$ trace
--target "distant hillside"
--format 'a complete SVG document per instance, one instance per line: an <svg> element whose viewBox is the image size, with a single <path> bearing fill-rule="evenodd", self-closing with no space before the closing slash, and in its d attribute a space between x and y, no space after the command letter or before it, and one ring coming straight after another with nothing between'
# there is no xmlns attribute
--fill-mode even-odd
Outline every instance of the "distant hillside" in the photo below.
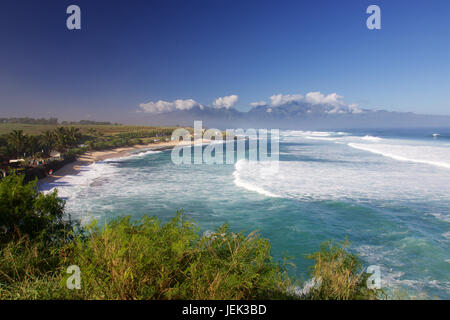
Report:
<svg viewBox="0 0 450 320"><path fill-rule="evenodd" d="M252 127L267 128L294 129L338 129L375 128L379 129L388 128L430 128L441 127L450 128L450 116L424 115L412 113L392 112L380 110L341 108L325 104L317 105L302 103L300 104L289 104L277 107L263 106L257 106L246 112L241 112L233 108L227 109L217 109L210 107L195 107L189 110L178 110L159 114L140 112L134 120L138 123L148 125L171 125L192 126L193 120L202 120L204 126L222 129L239 127L244 128Z"/></svg>

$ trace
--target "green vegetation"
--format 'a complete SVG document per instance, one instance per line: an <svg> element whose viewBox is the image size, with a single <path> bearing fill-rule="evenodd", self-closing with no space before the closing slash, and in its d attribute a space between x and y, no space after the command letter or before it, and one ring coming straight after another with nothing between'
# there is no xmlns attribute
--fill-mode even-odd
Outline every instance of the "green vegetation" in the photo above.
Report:
<svg viewBox="0 0 450 320"><path fill-rule="evenodd" d="M77 265L83 270L82 289L73 293L77 298L88 299L245 299L288 298L287 290L290 281L280 267L273 262L270 255L270 246L268 242L254 234L246 236L229 232L225 226L208 236L199 236L194 224L184 220L180 214L163 226L156 218L145 217L137 223L132 223L129 217L122 218L112 222L101 228L93 226L88 230L88 239L73 242L68 248L71 253L66 263Z"/></svg>
<svg viewBox="0 0 450 320"><path fill-rule="evenodd" d="M57 119L10 118L12 119L0 119L0 179L13 169L22 170L26 175L26 182L37 177L41 178L46 176L50 169L54 171L66 164L76 159L76 157L90 151L108 150L121 147L132 147L138 145L149 144L169 140L175 127L150 127L113 125L108 123L83 120L79 122L75 122L58 124ZM17 123L21 121L26 123Z"/></svg>
<svg viewBox="0 0 450 320"><path fill-rule="evenodd" d="M57 197L56 191L47 195L38 192L36 185L36 181L24 183L24 175L11 174L0 181L0 225L3 231L0 235L0 241L3 243L22 238L24 236L31 240L36 239L47 244L63 237L65 233L71 229L71 223L63 221L64 209L64 201Z"/></svg>
<svg viewBox="0 0 450 320"><path fill-rule="evenodd" d="M50 124L51 125L55 125L58 123L58 119L56 118L44 119L46 118L37 119L26 117L22 118L0 118L0 123L12 123L31 124L42 124L46 125Z"/></svg>
<svg viewBox="0 0 450 320"><path fill-rule="evenodd" d="M58 125L58 118L48 118L50 119L42 118L37 119L26 117L20 118L0 118L0 123L3 124L11 123L14 124L22 124L43 125ZM71 122L64 121L60 124L65 125L112 125L110 122L103 122L88 120L81 120L78 122L71 121ZM119 124L114 124L115 126Z"/></svg>
<svg viewBox="0 0 450 320"><path fill-rule="evenodd" d="M285 265L273 261L270 252L270 243L254 232L247 235L232 232L224 225L211 234L200 235L195 224L184 219L182 213L178 213L170 222L163 224L155 217L144 217L139 221L132 221L128 216L113 220L100 227L95 222L83 229L61 219L64 213L64 201L58 199L57 194L42 195L37 191L35 181L24 185L23 178L13 175L0 181L0 207L2 236L0 240L0 299L377 299L378 293L365 287L365 275L361 270L360 261L343 247L332 245L324 245L319 252L311 256L315 261L312 276L321 279L320 284L301 297L296 295L294 289L298 284L287 275ZM81 271L81 289L67 290L66 283L69 276L66 271L70 265L78 265Z"/></svg>
<svg viewBox="0 0 450 320"><path fill-rule="evenodd" d="M101 124L98 123L94 124L69 123L51 124L37 124L15 123L0 123L0 135L8 134L13 130L22 130L24 134L33 135L38 135L45 131L52 131L59 127L73 127L78 128L83 135L97 136L93 134L91 128L95 132L104 136L114 136L121 133L136 132L144 132L156 129L176 129L171 127L156 127L146 126Z"/></svg>
<svg viewBox="0 0 450 320"><path fill-rule="evenodd" d="M376 299L383 292L368 289L366 283L369 275L363 272L362 264L359 258L345 249L348 245L348 240L340 245L330 241L320 244L320 250L308 257L316 262L312 268L312 275L313 279L320 279L320 281L314 281L321 284L312 288L308 294L308 299L319 300L325 300Z"/></svg>
<svg viewBox="0 0 450 320"><path fill-rule="evenodd" d="M156 138L159 140L169 138L175 128L165 127L158 128L154 127L110 126L47 126L37 125L31 130L29 125L19 125L15 124L14 126L7 125L8 133L0 136L0 156L8 158L24 158L38 156L48 156L53 149L62 153L73 152L81 153L91 150L102 150L153 142ZM5 125L0 125L0 127L5 127Z"/></svg>

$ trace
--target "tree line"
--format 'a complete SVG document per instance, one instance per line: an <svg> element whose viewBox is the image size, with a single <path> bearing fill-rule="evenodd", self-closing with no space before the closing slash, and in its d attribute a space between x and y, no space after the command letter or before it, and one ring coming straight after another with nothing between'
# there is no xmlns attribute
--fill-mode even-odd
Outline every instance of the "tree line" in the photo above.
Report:
<svg viewBox="0 0 450 320"><path fill-rule="evenodd" d="M52 117L48 119L44 118L17 117L10 118L0 118L0 123L24 124L47 125L58 125L59 123L58 119ZM78 121L62 121L61 124L66 125L113 125L111 122L100 121L88 120L82 120ZM114 125L119 125L121 124L115 123Z"/></svg>
<svg viewBox="0 0 450 320"><path fill-rule="evenodd" d="M24 118L0 118L0 123L11 123L32 124L50 125L54 125L58 124L58 119L56 118L51 118L47 119L43 118L36 119L27 117L22 117Z"/></svg>
<svg viewBox="0 0 450 320"><path fill-rule="evenodd" d="M39 135L29 135L24 133L23 130L14 130L8 134L0 137L0 154L4 157L9 157L22 158L38 156L41 157L49 157L52 151L55 150L64 153L72 148L76 148L82 139L82 135L79 129L74 127L59 127L52 131L48 130Z"/></svg>
<svg viewBox="0 0 450 320"><path fill-rule="evenodd" d="M152 142L156 142L171 135L173 128L164 128L144 130L115 134L105 135L105 133L95 128L88 128L82 132L80 128L62 126L52 130L47 130L38 135L31 135L27 134L22 130L12 130L10 133L0 136L0 157L4 162L6 159L45 158L50 158L52 151L58 151L63 157L80 155L87 151L106 150L122 147L126 147Z"/></svg>

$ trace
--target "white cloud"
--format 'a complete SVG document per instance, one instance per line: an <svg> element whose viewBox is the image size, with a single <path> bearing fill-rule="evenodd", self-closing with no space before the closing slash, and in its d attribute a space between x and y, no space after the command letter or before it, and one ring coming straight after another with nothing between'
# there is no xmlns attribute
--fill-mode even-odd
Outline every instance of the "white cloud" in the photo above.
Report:
<svg viewBox="0 0 450 320"><path fill-rule="evenodd" d="M304 96L300 94L286 95L280 94L271 96L270 98L272 107L277 107L289 104L293 104L297 103L304 102L308 103L312 105L324 104L334 106L344 106L343 97L335 93L330 94L326 96L320 92L309 92Z"/></svg>
<svg viewBox="0 0 450 320"><path fill-rule="evenodd" d="M333 109L331 109L327 110L327 113L332 114L340 114L351 113L356 114L363 113L363 110L359 109L358 105L357 104L353 104L349 105L343 104L344 105L339 105L333 106Z"/></svg>
<svg viewBox="0 0 450 320"><path fill-rule="evenodd" d="M320 92L309 92L304 96L300 94L291 94L285 95L281 94L273 95L269 98L270 102L260 101L249 103L253 107L257 107L264 106L268 108L267 112L272 112L274 108L294 104L304 103L307 110L305 111L309 113L318 112L322 112L332 114L342 114L346 113L359 114L365 112L356 104L345 104L343 96L333 93L325 95ZM180 99L173 101L166 101L160 100L156 102L152 101L140 104L141 111L151 113L163 113L172 112L178 110L190 110L196 107L204 110L204 106L192 99ZM239 98L236 94L217 98L213 103L213 107L217 109L225 108L230 109L238 102Z"/></svg>
<svg viewBox="0 0 450 320"><path fill-rule="evenodd" d="M319 92L311 92L307 94L306 93L305 101L313 105L322 104L326 104L334 106L343 106L346 104L342 101L343 97L335 93L330 94L326 96Z"/></svg>
<svg viewBox="0 0 450 320"><path fill-rule="evenodd" d="M220 97L215 100L213 104L214 107L218 109L223 108L229 109L235 105L238 101L238 96L236 95L229 95L231 96Z"/></svg>
<svg viewBox="0 0 450 320"><path fill-rule="evenodd" d="M179 99L171 102L160 100L156 102L151 101L147 103L140 104L140 108L145 112L154 113L162 113L171 112L177 110L189 110L195 107L199 107L199 108L203 109L203 106L194 100L192 99L183 100Z"/></svg>
<svg viewBox="0 0 450 320"><path fill-rule="evenodd" d="M176 100L175 103L176 109L181 110L188 110L193 108L197 106L203 109L203 106L194 100L192 99L184 100L178 99L180 100Z"/></svg>
<svg viewBox="0 0 450 320"><path fill-rule="evenodd" d="M290 95L286 95L278 94L279 95L274 95L270 97L272 107L276 107L288 104L301 102L303 100L303 96L299 94Z"/></svg>
<svg viewBox="0 0 450 320"><path fill-rule="evenodd" d="M257 101L259 102L254 102L250 103L250 106L255 107L267 106L267 102L265 101Z"/></svg>
<svg viewBox="0 0 450 320"><path fill-rule="evenodd" d="M325 95L320 92L309 92L304 96L300 94L290 94L286 95L280 94L270 96L270 104L263 101L250 103L251 107L266 106L273 108L292 104L305 103L314 108L319 105L324 107L324 112L333 114L338 113L364 113L357 104L347 104L343 101L344 97L339 95L336 93ZM271 109L266 111L270 112L273 110ZM306 112L311 113L311 109Z"/></svg>
<svg viewBox="0 0 450 320"><path fill-rule="evenodd" d="M348 107L349 111L352 113L357 114L362 113L364 112L360 109L359 108L358 104L350 104Z"/></svg>

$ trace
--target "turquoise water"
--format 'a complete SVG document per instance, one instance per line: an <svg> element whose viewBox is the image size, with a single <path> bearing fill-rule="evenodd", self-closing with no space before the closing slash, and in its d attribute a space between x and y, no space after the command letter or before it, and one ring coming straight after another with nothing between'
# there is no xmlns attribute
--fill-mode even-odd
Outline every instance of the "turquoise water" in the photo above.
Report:
<svg viewBox="0 0 450 320"><path fill-rule="evenodd" d="M343 240L348 237L352 244L352 250L360 255L366 265L377 265L381 267L382 284L388 291L398 287L408 289L410 294L427 294L428 298L450 299L450 135L440 132L440 136L433 136L433 132L330 132L282 131L280 135L280 162L278 172L267 170L258 163L242 160L232 165L174 165L171 160L171 151L160 152L150 151L124 158L101 162L85 167L79 175L65 177L52 184L41 186L45 191L55 187L67 201L67 211L75 218L85 222L92 218L102 220L126 214L138 218L143 215L155 215L167 222L178 209L183 209L186 215L199 223L202 231L212 230L226 222L233 231L251 231L258 229L263 237L271 239L272 253L278 260L289 255L297 268L290 273L300 279L308 278L307 269L312 263L304 257L317 250L320 243L328 239Z"/></svg>

